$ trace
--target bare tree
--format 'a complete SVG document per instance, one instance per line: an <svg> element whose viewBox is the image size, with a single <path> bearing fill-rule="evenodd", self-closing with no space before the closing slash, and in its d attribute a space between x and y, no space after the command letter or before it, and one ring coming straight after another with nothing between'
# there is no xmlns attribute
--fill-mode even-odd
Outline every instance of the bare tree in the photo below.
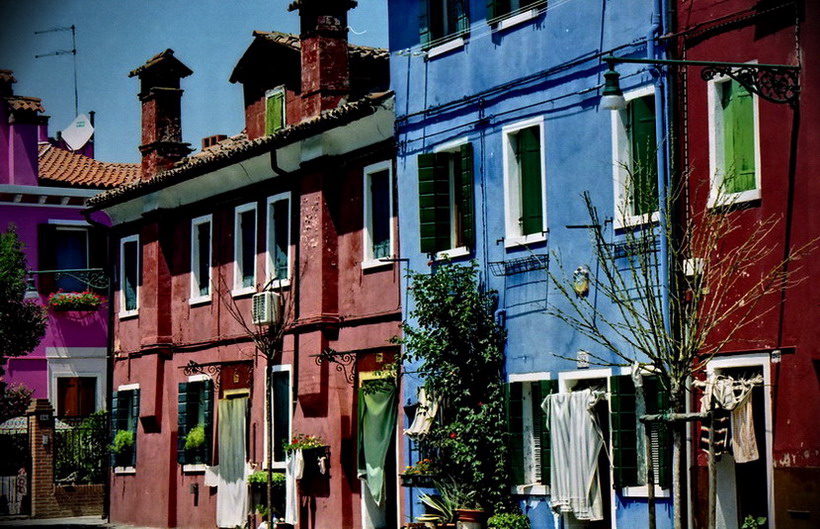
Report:
<svg viewBox="0 0 820 529"><path fill-rule="evenodd" d="M273 424L271 420L272 404L272 368L275 364L275 357L282 352L284 337L288 330L288 324L291 320L295 295L292 291L286 296L281 282L270 280L264 285L262 291L272 291L279 295L279 300L281 304L277 309L281 311L278 319L270 325L258 325L248 320L247 310L242 308L231 294L231 290L224 277L220 273L218 293L223 305L231 318L238 323L245 335L251 339L254 348L253 355L265 361L265 423L267 474L267 490L266 495L269 520L272 515L273 501Z"/></svg>
<svg viewBox="0 0 820 529"><path fill-rule="evenodd" d="M588 192L582 195L589 217L589 231L597 273L589 273L590 291L597 291L598 296L579 295L571 286L571 273L564 269L559 256L553 260L558 269L548 271L551 284L559 294L560 303L550 303L547 312L600 346L607 354L589 352L590 364L628 366L638 364L656 373L670 395L670 408L664 415L672 431L673 445L672 472L674 527L680 529L683 523L683 508L680 471L685 436L682 421L693 417L684 415L687 384L695 374L703 370L710 359L740 337L743 331L753 326L779 307L779 294L804 280L798 262L817 246L817 238L802 246L791 248L784 258L776 253L781 247L774 237L781 218L772 218L754 221L751 226L741 224L728 195L722 192L712 206L688 200L682 184L661 198L666 214L657 219L646 214L644 221L624 230L623 241L616 245L607 237L606 228Z"/></svg>

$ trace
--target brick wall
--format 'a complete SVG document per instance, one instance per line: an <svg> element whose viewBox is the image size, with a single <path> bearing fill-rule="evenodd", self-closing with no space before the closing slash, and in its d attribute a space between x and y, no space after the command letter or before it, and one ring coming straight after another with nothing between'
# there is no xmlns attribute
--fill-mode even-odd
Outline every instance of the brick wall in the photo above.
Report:
<svg viewBox="0 0 820 529"><path fill-rule="evenodd" d="M29 439L32 463L30 480L31 514L33 518L47 518L102 515L103 511L104 488L102 484L56 485L54 481L54 422L53 409L47 399L34 399L27 411L29 423Z"/></svg>

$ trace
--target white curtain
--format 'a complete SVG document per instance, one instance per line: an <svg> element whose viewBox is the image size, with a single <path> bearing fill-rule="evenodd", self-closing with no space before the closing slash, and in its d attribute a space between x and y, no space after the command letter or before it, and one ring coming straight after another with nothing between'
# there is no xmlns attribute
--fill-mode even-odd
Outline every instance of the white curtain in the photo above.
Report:
<svg viewBox="0 0 820 529"><path fill-rule="evenodd" d="M247 484L248 466L246 462L246 417L248 398L221 399L218 404L218 436L219 450L217 509L217 527L229 527L244 526L247 520L248 495Z"/></svg>
<svg viewBox="0 0 820 529"><path fill-rule="evenodd" d="M286 481L285 518L286 523L296 526L298 522L298 487L297 480L302 479L304 468L304 460L302 450L297 450L287 455L286 466Z"/></svg>
<svg viewBox="0 0 820 529"><path fill-rule="evenodd" d="M547 414L547 424L550 429L551 439L551 507L561 513L571 513L579 520L603 520L603 505L598 467L598 456L603 445L602 434L594 418L592 409L601 397L599 393L588 390L550 395L542 402L542 407Z"/></svg>

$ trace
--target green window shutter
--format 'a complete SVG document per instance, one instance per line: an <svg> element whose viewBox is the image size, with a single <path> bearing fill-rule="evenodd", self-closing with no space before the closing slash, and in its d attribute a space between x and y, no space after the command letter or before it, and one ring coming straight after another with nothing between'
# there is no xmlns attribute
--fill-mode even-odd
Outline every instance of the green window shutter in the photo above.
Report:
<svg viewBox="0 0 820 529"><path fill-rule="evenodd" d="M461 217L460 221L461 231L461 239L460 244L464 245L470 248L475 248L475 224L474 201L474 190L473 151L472 144L468 143L460 147L460 200L459 210Z"/></svg>
<svg viewBox="0 0 820 529"><path fill-rule="evenodd" d="M506 404L508 408L507 412L509 429L508 434L508 450L510 463L510 467L513 484L520 484L524 483L524 459L523 436L523 384L519 382L511 382L506 386L507 394Z"/></svg>
<svg viewBox="0 0 820 529"><path fill-rule="evenodd" d="M487 13L487 19L488 21L492 20L497 17L501 14L498 4L500 4L502 0L488 0L486 5Z"/></svg>
<svg viewBox="0 0 820 529"><path fill-rule="evenodd" d="M522 129L516 135L517 155L520 183L521 217L522 235L541 233L543 228L541 157L540 130L538 126Z"/></svg>
<svg viewBox="0 0 820 529"><path fill-rule="evenodd" d="M282 128L284 122L283 118L284 102L284 93L280 92L276 92L266 98L266 121L265 123L267 135L273 134Z"/></svg>
<svg viewBox="0 0 820 529"><path fill-rule="evenodd" d="M637 431L635 387L630 375L614 376L610 379L611 397L610 401L611 415L612 452L614 471L614 487L619 488L638 485Z"/></svg>
<svg viewBox="0 0 820 529"><path fill-rule="evenodd" d="M651 428L651 442L650 454L655 464L658 485L668 489L671 485L671 434L668 423L663 422L653 422ZM644 383L647 406L647 413L654 414L664 413L669 410L671 404L669 391L664 388L658 376L644 377Z"/></svg>
<svg viewBox="0 0 820 529"><path fill-rule="evenodd" d="M134 442L131 454L131 466L136 467L136 457L137 451L139 411L140 411L139 403L140 397L140 389L136 389L132 390L131 413L129 419L130 419L128 427L133 433Z"/></svg>
<svg viewBox="0 0 820 529"><path fill-rule="evenodd" d="M290 400L291 396L290 387L290 373L286 371L272 372L273 410L273 461L285 461L285 456L284 445L288 443L289 435L290 413Z"/></svg>
<svg viewBox="0 0 820 529"><path fill-rule="evenodd" d="M420 237L420 249L422 253L433 253L446 249L450 246L449 180L448 159L447 154L420 154L418 158L419 193Z"/></svg>
<svg viewBox="0 0 820 529"><path fill-rule="evenodd" d="M213 424L214 412L213 383L211 380L203 381L200 396L200 406L203 411L204 419L205 438L204 451L205 464L212 464Z"/></svg>
<svg viewBox="0 0 820 529"><path fill-rule="evenodd" d="M654 101L654 96L650 95L633 100L629 104L629 125L630 129L632 186L631 191L631 212L635 215L641 215L651 213L658 210L657 172L657 144L655 123L656 117Z"/></svg>
<svg viewBox="0 0 820 529"><path fill-rule="evenodd" d="M558 387L558 380L543 380L536 383L532 383L532 405L535 434L540 437L541 457L540 456L541 474L541 483L547 485L551 485L551 442L550 431L546 424L547 416L541 405L544 399L551 394L557 393Z"/></svg>
<svg viewBox="0 0 820 529"><path fill-rule="evenodd" d="M736 81L732 80L722 84L722 100L723 112L725 193L735 193L755 189L755 153L754 136L755 132L753 99L750 93Z"/></svg>
<svg viewBox="0 0 820 529"><path fill-rule="evenodd" d="M187 463L187 454L185 448L186 437L188 433L188 382L178 384L178 426L177 449L177 462L183 465Z"/></svg>
<svg viewBox="0 0 820 529"><path fill-rule="evenodd" d="M420 42L421 45L426 45L430 43L432 39L429 14L429 7L428 2L431 0L421 0L419 3L419 20Z"/></svg>
<svg viewBox="0 0 820 529"><path fill-rule="evenodd" d="M111 403L110 422L111 426L110 431L110 441L112 445L117 432L120 428L120 414L121 410L119 401L120 395L118 391L112 391ZM116 455L112 450L109 455L110 457L110 465L112 468L116 466Z"/></svg>

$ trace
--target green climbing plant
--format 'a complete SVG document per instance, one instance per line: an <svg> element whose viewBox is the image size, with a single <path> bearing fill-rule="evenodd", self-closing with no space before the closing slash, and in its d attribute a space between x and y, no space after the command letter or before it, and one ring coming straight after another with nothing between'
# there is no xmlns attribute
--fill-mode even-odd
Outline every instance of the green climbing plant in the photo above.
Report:
<svg viewBox="0 0 820 529"><path fill-rule="evenodd" d="M477 263L460 265L444 262L435 264L432 274L411 273L410 278L414 309L410 314L410 322L403 326L404 336L398 342L404 345L404 360L424 381L425 392L440 399L440 412L430 431L420 442L422 453L434 460L440 475L469 486L475 493L475 500L485 509L494 510L506 501L509 483L507 467L506 418L504 411L504 390L501 378L505 332L495 321L494 314L497 304L496 294L483 288L479 280Z"/></svg>

